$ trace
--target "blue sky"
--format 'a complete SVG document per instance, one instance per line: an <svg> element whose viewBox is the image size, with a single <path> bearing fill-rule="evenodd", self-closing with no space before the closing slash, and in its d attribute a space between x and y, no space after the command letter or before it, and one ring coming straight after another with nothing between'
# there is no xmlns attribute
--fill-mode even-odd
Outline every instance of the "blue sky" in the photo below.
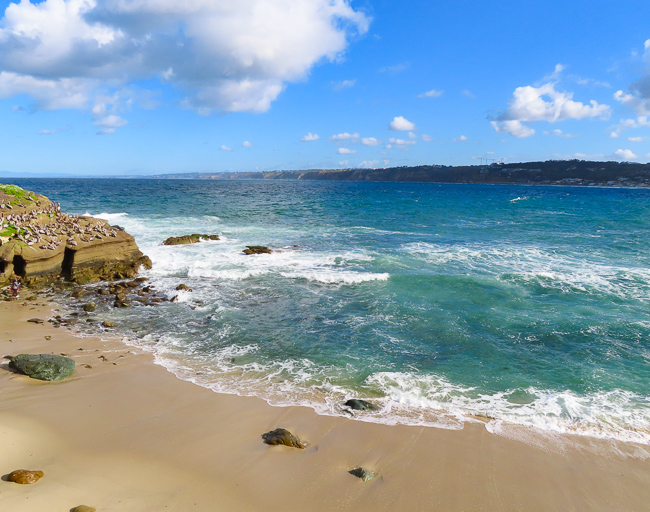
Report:
<svg viewBox="0 0 650 512"><path fill-rule="evenodd" d="M458 0L451 2L412 0L408 2L325 0L55 0L15 3L0 1L0 173L106 175L394 166L426 164L469 165L490 159L509 162L563 158L650 161L650 6L645 0L560 2Z"/></svg>

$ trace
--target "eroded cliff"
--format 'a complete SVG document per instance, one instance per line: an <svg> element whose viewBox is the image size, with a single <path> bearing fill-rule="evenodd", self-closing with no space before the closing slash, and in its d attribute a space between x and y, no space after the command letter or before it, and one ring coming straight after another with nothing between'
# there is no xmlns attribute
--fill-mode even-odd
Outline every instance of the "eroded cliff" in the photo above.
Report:
<svg viewBox="0 0 650 512"><path fill-rule="evenodd" d="M121 279L134 276L142 265L149 269L152 261L141 253L133 237L117 226L110 226L107 221L91 217L71 215L61 212L59 205L52 202L46 197L11 185L0 185L0 284L6 284L14 275L21 277L24 284L37 285L60 280L76 282L82 284L103 280Z"/></svg>

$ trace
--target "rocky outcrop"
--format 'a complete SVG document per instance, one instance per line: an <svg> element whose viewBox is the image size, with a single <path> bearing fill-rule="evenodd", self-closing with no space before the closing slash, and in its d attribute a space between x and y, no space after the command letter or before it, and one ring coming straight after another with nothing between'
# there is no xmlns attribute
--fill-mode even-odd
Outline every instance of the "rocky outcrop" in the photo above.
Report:
<svg viewBox="0 0 650 512"><path fill-rule="evenodd" d="M363 410L377 411L378 407L370 402L364 400L358 399L348 399L343 405L351 409L356 410L365 411Z"/></svg>
<svg viewBox="0 0 650 512"><path fill-rule="evenodd" d="M304 449L306 445L305 443L301 443L299 439L286 429L279 428L261 435L265 444L272 445L283 445L300 449Z"/></svg>
<svg viewBox="0 0 650 512"><path fill-rule="evenodd" d="M75 367L75 363L73 359L59 355L45 354L19 354L10 360L9 367L34 379L50 381L61 380L71 375L74 371Z"/></svg>
<svg viewBox="0 0 650 512"><path fill-rule="evenodd" d="M203 240L205 241L212 240L216 241L220 240L219 235L193 234L190 235L185 235L178 237L169 237L161 243L164 245L178 245L191 244L199 242Z"/></svg>
<svg viewBox="0 0 650 512"><path fill-rule="evenodd" d="M133 237L117 226L110 226L107 221L91 217L71 215L62 212L59 205L52 202L44 196L9 185L0 185L0 285L6 284L15 276L20 277L23 283L32 286L62 280L84 284L105 280L122 279L136 275L140 267L151 268L151 260L140 252Z"/></svg>
<svg viewBox="0 0 650 512"><path fill-rule="evenodd" d="M271 249L265 246L246 246L247 248L243 250L243 253L247 255L258 254L269 254L273 253Z"/></svg>

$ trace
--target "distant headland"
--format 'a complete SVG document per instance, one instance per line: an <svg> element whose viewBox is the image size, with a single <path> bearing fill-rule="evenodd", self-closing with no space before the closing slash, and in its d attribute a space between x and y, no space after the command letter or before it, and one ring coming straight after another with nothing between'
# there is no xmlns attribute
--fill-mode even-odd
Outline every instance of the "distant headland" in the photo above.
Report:
<svg viewBox="0 0 650 512"><path fill-rule="evenodd" d="M311 170L295 170L247 172L187 173L149 176L146 178L165 179L255 180L316 180L382 182L419 182L442 183L548 185L626 187L650 187L650 164L608 161L604 162L577 160L549 160L545 161L518 163L495 163L488 165L459 166L427 165L364 169L358 168Z"/></svg>

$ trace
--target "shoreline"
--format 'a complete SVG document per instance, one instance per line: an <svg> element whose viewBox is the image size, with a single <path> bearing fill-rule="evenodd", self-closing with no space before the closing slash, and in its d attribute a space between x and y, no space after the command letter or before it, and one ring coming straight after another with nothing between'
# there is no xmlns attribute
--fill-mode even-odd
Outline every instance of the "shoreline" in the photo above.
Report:
<svg viewBox="0 0 650 512"><path fill-rule="evenodd" d="M306 407L272 407L259 398L220 394L179 378L153 362L153 355L115 340L102 341L94 337L75 337L70 331L46 323L57 304L45 304L40 297L35 301L0 302L0 356L22 353L67 353L77 364L74 376L59 382L42 382L8 371L5 359L0 366L0 477L16 469L41 469L46 475L36 484L23 486L0 480L3 505L13 512L32 510L68 510L80 504L95 506L98 511L217 510L231 511L426 510L456 511L645 510L650 499L650 473L647 469L650 447L574 436L530 435L529 429L518 439L514 428L510 437L489 433L482 424L465 424L462 430L371 423L333 416L323 416ZM308 444L305 450L265 446L260 435L277 427L287 428ZM379 473L378 479L365 483L346 472L357 465ZM34 316L45 320L44 324L27 323Z"/></svg>

